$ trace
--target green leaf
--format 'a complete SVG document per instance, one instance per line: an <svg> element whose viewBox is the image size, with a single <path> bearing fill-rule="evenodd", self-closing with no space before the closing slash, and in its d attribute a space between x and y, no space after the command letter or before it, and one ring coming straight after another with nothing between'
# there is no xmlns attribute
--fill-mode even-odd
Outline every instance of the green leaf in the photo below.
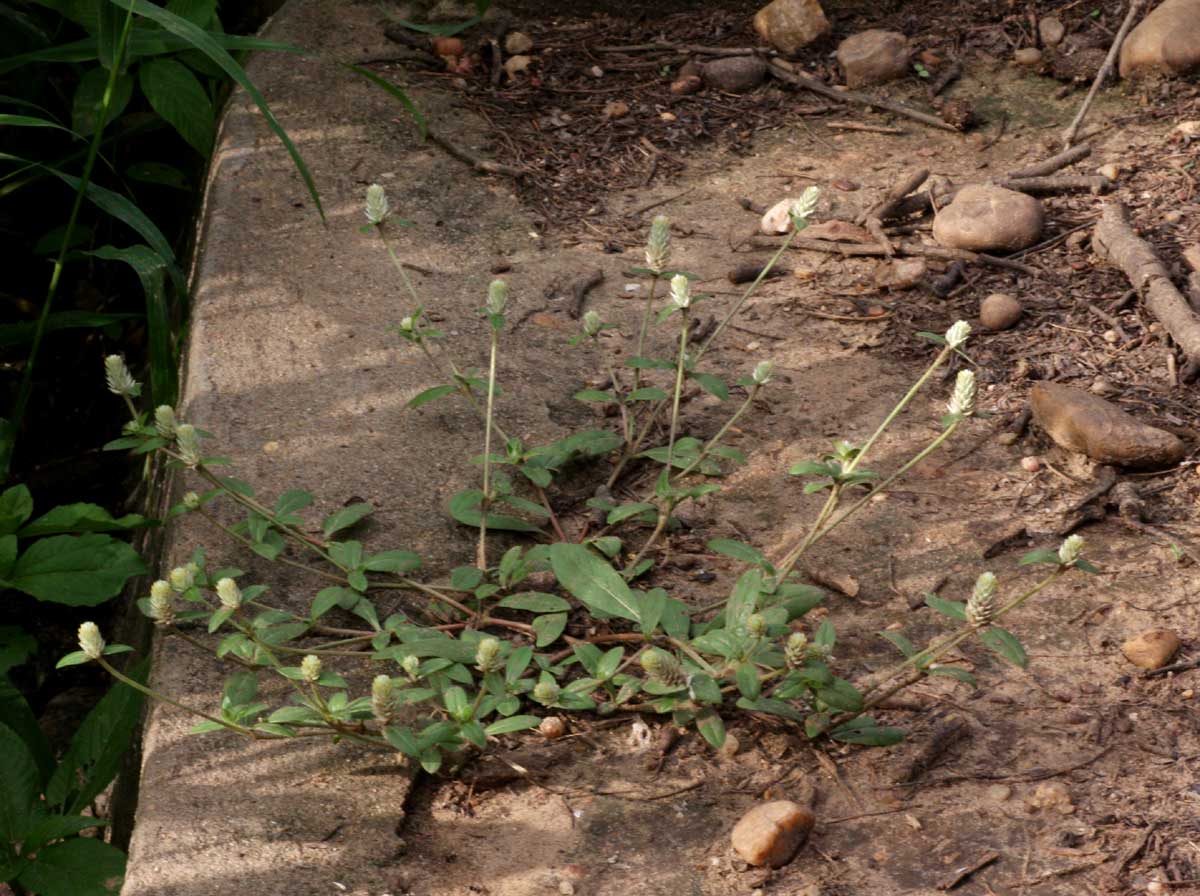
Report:
<svg viewBox="0 0 1200 896"><path fill-rule="evenodd" d="M376 572L388 572L400 574L418 569L421 565L421 557L414 552L402 550L391 550L368 556L365 560L362 567L365 571Z"/></svg>
<svg viewBox="0 0 1200 896"><path fill-rule="evenodd" d="M980 639L989 648L1008 661L1021 668L1026 668L1028 659L1024 649L1019 640L1010 632L998 626L992 626L980 632Z"/></svg>
<svg viewBox="0 0 1200 896"><path fill-rule="evenodd" d="M27 855L39 849L51 841L64 839L90 828L108 826L108 821L96 817L75 815L68 816L50 815L42 818L26 835L21 851ZM1 872L0 879L4 879Z"/></svg>
<svg viewBox="0 0 1200 896"><path fill-rule="evenodd" d="M484 729L488 736L496 736L536 728L542 720L536 716L526 715L519 715L497 720Z"/></svg>
<svg viewBox="0 0 1200 896"><path fill-rule="evenodd" d="M303 489L291 489L284 493L277 499L274 510L276 515L282 517L289 516L312 504L314 499L311 493Z"/></svg>
<svg viewBox="0 0 1200 896"><path fill-rule="evenodd" d="M118 882L124 873L126 856L120 850L97 838L81 837L66 840L46 847L38 852L36 861L29 863L17 878L17 882L27 890L46 896L114 896L116 890L109 887L108 882Z"/></svg>
<svg viewBox="0 0 1200 896"><path fill-rule="evenodd" d="M187 143L207 159L212 149L215 136L215 120L212 105L204 88L191 70L175 59L167 57L149 60L139 67L139 84L150 105L160 117L174 128Z"/></svg>
<svg viewBox="0 0 1200 896"><path fill-rule="evenodd" d="M755 548L738 540L719 538L707 541L707 549L742 562L750 564L770 571L771 567L764 556Z"/></svg>
<svg viewBox="0 0 1200 896"><path fill-rule="evenodd" d="M206 28L211 24L216 13L217 0L170 0L166 5L168 10L201 28Z"/></svg>
<svg viewBox="0 0 1200 896"><path fill-rule="evenodd" d="M973 688L977 687L977 682L974 676L965 670L954 666L934 666L927 669L928 674L932 676L940 676L952 678L965 684Z"/></svg>
<svg viewBox="0 0 1200 896"><path fill-rule="evenodd" d="M9 534L0 537L0 580L6 579L10 575L17 558L18 546L18 536Z"/></svg>
<svg viewBox="0 0 1200 896"><path fill-rule="evenodd" d="M483 523L483 514L480 509L484 494L479 489L468 489L460 492L453 497L449 504L450 515L458 522L478 529ZM487 529L494 530L529 532L540 532L539 527L519 518L488 512L487 517Z"/></svg>
<svg viewBox="0 0 1200 896"><path fill-rule="evenodd" d="M146 573L147 569L138 555L129 545L102 534L86 534L79 536L62 535L45 538L35 542L19 557L7 581L11 586L38 599L75 606L94 606L116 596L130 577Z"/></svg>
<svg viewBox="0 0 1200 896"><path fill-rule="evenodd" d="M419 757L422 748L410 728L398 726L389 726L384 729L385 739L395 748L404 755L415 759Z"/></svg>
<svg viewBox="0 0 1200 896"><path fill-rule="evenodd" d="M657 511L657 505L649 502L638 502L619 506L608 513L606 520L608 525L615 525L629 518L646 512Z"/></svg>
<svg viewBox="0 0 1200 896"><path fill-rule="evenodd" d="M347 506L327 516L323 523L323 534L328 537L351 526L373 512L373 506L368 503L356 503Z"/></svg>
<svg viewBox="0 0 1200 896"><path fill-rule="evenodd" d="M179 168L157 161L146 161L134 163L128 166L125 171L126 176L131 180L190 192L191 188L187 176Z"/></svg>
<svg viewBox="0 0 1200 896"><path fill-rule="evenodd" d="M536 613L544 613L566 611L570 609L570 604L564 599L556 595L540 592L526 592L505 597L498 603L497 607L519 610Z"/></svg>
<svg viewBox="0 0 1200 896"><path fill-rule="evenodd" d="M723 722L719 714L710 707L705 707L696 713L695 722L697 729L707 742L715 749L720 749L725 742L726 734Z"/></svg>
<svg viewBox="0 0 1200 896"><path fill-rule="evenodd" d="M18 734L6 725L0 723L0 755L5 759L0 764L0 844L10 844L21 840L26 831L31 828L40 811L39 800L42 787L42 778L36 761L25 742Z"/></svg>
<svg viewBox="0 0 1200 896"><path fill-rule="evenodd" d="M880 631L879 636L887 640L895 646L907 658L912 657L917 651L912 642L903 635L893 631Z"/></svg>
<svg viewBox="0 0 1200 896"><path fill-rule="evenodd" d="M57 506L30 523L21 528L18 534L23 538L79 532L98 532L129 531L153 525L151 521L138 514L128 514L118 519L111 516L109 512L98 505L86 503Z"/></svg>
<svg viewBox="0 0 1200 896"><path fill-rule="evenodd" d="M363 67L342 63L345 67L378 86L399 102L413 119L422 140L426 139L428 128L426 120L420 110L407 94L398 87L372 71Z"/></svg>
<svg viewBox="0 0 1200 896"><path fill-rule="evenodd" d="M627 401L635 402L640 401L665 401L669 396L665 390L657 387L648 386L639 388L630 392L626 397Z"/></svg>
<svg viewBox="0 0 1200 896"><path fill-rule="evenodd" d="M104 790L117 774L122 759L139 722L144 695L125 684L116 683L95 706L77 729L67 750L59 762L46 789L46 802L54 810L70 816L81 812ZM143 660L127 673L134 680L144 684L149 668L149 660ZM252 677L254 673L241 673Z"/></svg>
<svg viewBox="0 0 1200 896"><path fill-rule="evenodd" d="M739 691L743 696L752 700L757 699L761 693L761 680L758 669L751 663L742 663L736 668L735 678Z"/></svg>
<svg viewBox="0 0 1200 896"><path fill-rule="evenodd" d="M104 93L106 89L109 73L104 67L97 67L88 70L79 81L75 91L72 103L72 130L82 137L89 137L95 132ZM116 79L106 119L107 124L114 122L122 113L128 104L133 92L133 78L123 73Z"/></svg>
<svg viewBox="0 0 1200 896"><path fill-rule="evenodd" d="M537 616L532 623L536 636L536 646L540 648L545 647L555 642L565 629L568 618L568 613L554 613Z"/></svg>
<svg viewBox="0 0 1200 896"><path fill-rule="evenodd" d="M713 678L705 673L698 672L690 676L688 684L689 696L695 701L699 703L719 705L723 702L723 697L719 686Z"/></svg>
<svg viewBox="0 0 1200 896"><path fill-rule="evenodd" d="M961 602L946 600L939 597L933 594L925 594L925 601L926 605L945 616L958 621L965 621L966 617L965 612L965 604Z"/></svg>
<svg viewBox="0 0 1200 896"><path fill-rule="evenodd" d="M878 726L873 718L864 716L852 720L836 728L829 732L831 738L840 742L873 746L890 746L901 742L905 736L902 729Z"/></svg>
<svg viewBox="0 0 1200 896"><path fill-rule="evenodd" d="M413 398L408 401L406 405L409 409L415 409L438 399L458 392L458 387L454 385L439 385L423 391Z"/></svg>
<svg viewBox="0 0 1200 896"><path fill-rule="evenodd" d="M860 712L864 704L862 694L849 682L843 679L835 678L832 683L816 690L816 696L832 709L842 712Z"/></svg>
<svg viewBox="0 0 1200 896"><path fill-rule="evenodd" d="M763 587L763 575L761 569L750 569L740 576L726 605L725 615L727 627L734 629L743 629L749 616L757 610L759 600Z"/></svg>
<svg viewBox="0 0 1200 896"><path fill-rule="evenodd" d="M32 514L34 505L29 489L24 485L18 485L6 489L0 496L0 535L6 535L16 532L20 527Z"/></svg>
<svg viewBox="0 0 1200 896"><path fill-rule="evenodd" d="M778 716L797 722L804 722L805 716L790 704L783 700L771 698L760 698L753 700L742 696L737 702L738 707L747 711L760 712Z"/></svg>
<svg viewBox="0 0 1200 896"><path fill-rule="evenodd" d="M633 357L625 360L625 366L636 369L676 370L676 362L672 360L641 357Z"/></svg>
<svg viewBox="0 0 1200 896"><path fill-rule="evenodd" d="M729 396L728 388L723 380L715 375L704 373L691 373L689 378L695 381L705 391L713 395L723 401L727 400Z"/></svg>
<svg viewBox="0 0 1200 896"><path fill-rule="evenodd" d="M605 403L613 401L615 397L612 391L605 391L590 389L585 389L574 394L574 399L583 402L598 402Z"/></svg>
<svg viewBox="0 0 1200 896"><path fill-rule="evenodd" d="M452 587L461 591L470 591L476 588L483 580L483 572L476 567L470 566L463 566L452 569L450 579Z"/></svg>
<svg viewBox="0 0 1200 896"><path fill-rule="evenodd" d="M550 558L553 571L559 583L592 610L635 621L640 619L636 599L626 582L606 561L582 545L567 543L556 543L550 549Z"/></svg>
<svg viewBox="0 0 1200 896"><path fill-rule="evenodd" d="M801 476L810 476L814 475L828 477L833 477L839 475L841 471L840 465L810 461L803 461L792 465L788 470L788 475Z"/></svg>
<svg viewBox="0 0 1200 896"><path fill-rule="evenodd" d="M1019 561L1019 565L1023 566L1028 565L1047 564L1056 566L1060 564L1059 554L1053 550L1035 550L1024 555Z"/></svg>
<svg viewBox="0 0 1200 896"><path fill-rule="evenodd" d="M638 604L639 622L639 630L645 635L649 636L653 635L663 618L667 605L668 598L666 592L660 588L655 588L639 596Z"/></svg>

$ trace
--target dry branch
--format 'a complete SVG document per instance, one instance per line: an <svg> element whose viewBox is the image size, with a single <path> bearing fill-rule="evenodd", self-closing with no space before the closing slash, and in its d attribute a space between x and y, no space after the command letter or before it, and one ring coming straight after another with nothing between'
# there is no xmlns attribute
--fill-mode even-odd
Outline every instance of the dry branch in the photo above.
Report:
<svg viewBox="0 0 1200 896"><path fill-rule="evenodd" d="M1111 72L1121 46L1133 23L1143 7L1144 0L1131 0L1128 12L1117 33L1106 57L1091 86L1088 93L1075 118L1064 134L1063 138L1065 147L1070 148L1075 139L1079 129L1099 89Z"/></svg>
<svg viewBox="0 0 1200 896"><path fill-rule="evenodd" d="M1092 148L1086 143L1081 145L1068 149L1044 160L1015 171L1009 172L1008 177L1013 178L1040 177L1052 174L1077 162L1090 155Z"/></svg>
<svg viewBox="0 0 1200 896"><path fill-rule="evenodd" d="M855 223L863 225L872 217L881 221L891 216L894 207L904 199L911 192L921 186L928 177L930 172L926 169L918 169L908 173L889 190L880 203L858 216Z"/></svg>
<svg viewBox="0 0 1200 896"><path fill-rule="evenodd" d="M1102 216L1093 235L1092 244L1097 253L1119 267L1143 297L1145 305L1162 324L1189 360L1182 376L1186 380L1192 378L1200 367L1200 319L1173 283L1167 269L1150 245L1139 237L1133 229L1126 208L1119 202L1105 203Z"/></svg>
<svg viewBox="0 0 1200 896"><path fill-rule="evenodd" d="M1036 278L1042 276L1037 269L1013 260L965 250L928 245L912 242L902 242L894 245L894 252L900 255L936 258L988 265L1014 271ZM823 252L850 257L881 257L887 254L882 246L873 244L845 243L798 237L791 242L791 249ZM773 244L760 237L753 241L754 246L762 248L778 248L778 243Z"/></svg>

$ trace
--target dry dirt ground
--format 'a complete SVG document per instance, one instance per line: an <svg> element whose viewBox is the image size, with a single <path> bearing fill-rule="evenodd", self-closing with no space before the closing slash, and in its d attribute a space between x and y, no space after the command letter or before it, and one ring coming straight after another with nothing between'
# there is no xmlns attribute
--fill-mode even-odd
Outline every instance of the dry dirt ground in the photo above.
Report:
<svg viewBox="0 0 1200 896"><path fill-rule="evenodd" d="M1002 439L1039 378L1090 386L1101 378L1121 407L1184 435L1192 451L1176 469L1138 476L1159 535L1106 520L1081 528L1101 575L1064 580L1010 620L1030 652L1029 670L1017 671L969 643L955 661L979 676L980 690L934 681L912 687L905 707L882 717L910 731L908 743L890 750L812 746L797 731L761 718L731 720L737 755L717 757L692 733L664 751L654 718L648 743L635 720L572 720L572 737L555 743L516 743L512 760L535 771L540 787L518 779L501 763L484 763L460 781L426 780L405 809L392 892L426 895L554 893L814 894L1200 892L1200 717L1195 670L1148 679L1121 657L1120 643L1146 628L1171 628L1195 654L1200 585L1195 562L1178 551L1195 538L1197 411L1193 387L1172 379L1163 335L1135 300L1114 313L1119 327L1094 312L1123 297L1127 281L1090 255L1087 238L1101 200L1086 195L1047 198L1047 243L1021 256L1039 277L974 267L946 299L923 286L890 295L871 286L876 261L794 251L784 260L791 274L765 284L715 354L716 367L732 378L762 358L774 358L783 376L735 435L751 461L727 480L724 493L682 511L687 527L665 544L651 580L700 604L726 594L740 569L702 551L708 537L740 538L776 553L811 521L817 507L783 471L826 450L833 438L863 439L903 392L932 350L914 334L976 317L979 301L994 290L1015 294L1027 311L1014 330L976 335L970 347L991 418L980 420L810 557L808 574L831 591L822 610L839 629L838 667L852 679L894 659L878 631L898 626L916 642L940 631L941 620L918 602L927 590L962 599L980 570L992 568L1008 588L1031 579L1016 563L1025 549L1052 546L1069 505L1090 491L1094 471L1031 428L1014 441ZM811 114L819 99L768 85L749 96L670 101L663 78L635 52L619 57L633 86L584 79L578 58L543 61L543 90L438 76L457 107L488 114L494 126L484 154L533 172L514 193L541 214L546 247L577 246L636 267L649 218L660 211L673 219L677 266L700 273L717 309L735 300L725 270L769 254L749 242L758 220L738 200L768 205L815 182L825 191L818 219L851 219L912 167L926 167L957 182L982 179L1049 156L1083 95L1006 61L1030 31L1025 8L992 3L957 22L953 9L906 4L892 12L838 9L837 36L871 25L902 27L920 48L964 63L966 76L948 92L975 104L979 121L965 137L849 107ZM1148 237L1169 262L1198 234L1195 151L1172 132L1178 121L1200 117L1195 85L1110 88L1093 114L1095 151L1079 170L1120 165L1119 193ZM750 42L739 9L634 22L584 13L518 22L542 48L658 40ZM781 871L747 869L728 850L729 828L745 809L765 796L813 800L819 824L807 848ZM939 382L902 418L873 467L889 469L934 435L947 383ZM628 354L640 305L635 276L610 277L588 297L588 306L621 323L606 348ZM542 297L526 297L526 330L568 334L572 268ZM714 432L724 414L701 394L686 403L690 432ZM863 133L830 128L829 121L892 125L902 133ZM1067 23L1082 28L1090 7L1043 3L1037 13L1060 5ZM383 64L406 83L426 88L433 76ZM920 102L923 85L915 78L887 93ZM630 113L606 121L601 108L617 98ZM1097 27L1115 28L1121 11L1113 7ZM1028 455L1043 459L1035 473L1020 465ZM664 111L692 127L662 126ZM518 115L537 124L517 134Z"/></svg>

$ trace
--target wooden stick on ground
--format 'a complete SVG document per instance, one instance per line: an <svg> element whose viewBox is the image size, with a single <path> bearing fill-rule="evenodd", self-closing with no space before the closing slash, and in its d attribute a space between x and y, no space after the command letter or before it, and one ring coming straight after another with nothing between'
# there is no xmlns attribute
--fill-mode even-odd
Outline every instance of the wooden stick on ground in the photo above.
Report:
<svg viewBox="0 0 1200 896"><path fill-rule="evenodd" d="M1092 84L1086 97L1077 114L1063 136L1064 146L1069 149L1074 141L1090 107L1100 87L1111 72L1123 42L1144 4L1144 0L1131 0L1128 12L1117 33L1106 57Z"/></svg>
<svg viewBox="0 0 1200 896"><path fill-rule="evenodd" d="M1013 260L965 250L928 245L914 242L900 242L893 247L896 254L954 260L994 266L1040 279L1041 275L1037 269ZM825 252L846 257L880 257L887 254L882 246L874 244L854 243L842 243L826 240L798 237L793 239L791 249ZM761 248L778 248L778 243L769 243L763 238L754 238L754 246Z"/></svg>
<svg viewBox="0 0 1200 896"><path fill-rule="evenodd" d="M877 205L859 215L855 223L862 225L872 218L882 221L891 215L895 206L914 190L921 186L929 175L928 169L917 169L908 173L892 187Z"/></svg>
<svg viewBox="0 0 1200 896"><path fill-rule="evenodd" d="M1050 175L1077 162L1090 155L1092 148L1087 144L1080 144L1048 158L1042 161L1008 173L1007 177L1014 178L1040 177Z"/></svg>
<svg viewBox="0 0 1200 896"><path fill-rule="evenodd" d="M503 175L516 179L524 177L527 172L521 170L505 164L480 158L450 141L440 134L430 130L426 135L429 142L435 144L452 157L468 165L475 170L482 173Z"/></svg>
<svg viewBox="0 0 1200 896"><path fill-rule="evenodd" d="M870 107L892 112L935 128L959 134L958 129L939 118L893 101L877 99L865 94L852 90L840 91L834 89L818 79L805 73L793 70L780 60L772 58L769 68L770 74L787 83L803 88L840 103L856 103Z"/></svg>
<svg viewBox="0 0 1200 896"><path fill-rule="evenodd" d="M1200 318L1172 282L1168 270L1150 245L1139 237L1133 229L1126 208L1118 200L1104 204L1102 217L1094 232L1092 244L1097 253L1122 269L1132 284L1144 297L1144 304L1163 325L1188 359L1181 378L1188 382L1200 369Z"/></svg>

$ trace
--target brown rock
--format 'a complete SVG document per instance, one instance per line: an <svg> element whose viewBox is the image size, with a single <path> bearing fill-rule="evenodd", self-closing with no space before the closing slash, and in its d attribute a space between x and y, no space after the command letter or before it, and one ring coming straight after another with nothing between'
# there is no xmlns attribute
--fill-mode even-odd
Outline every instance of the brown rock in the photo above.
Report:
<svg viewBox="0 0 1200 896"><path fill-rule="evenodd" d="M1038 66L1042 61L1042 54L1041 50L1035 47L1026 47L1015 50L1013 57L1014 61L1019 65L1032 66Z"/></svg>
<svg viewBox="0 0 1200 896"><path fill-rule="evenodd" d="M1040 38L1043 44L1048 47L1053 47L1061 43L1065 35L1065 28L1061 20L1055 17L1048 16L1042 18L1038 25Z"/></svg>
<svg viewBox="0 0 1200 896"><path fill-rule="evenodd" d="M760 84L766 78L768 69L766 61L757 56L733 56L714 60L703 65L702 74L704 82L710 87L730 93L741 93L749 91Z"/></svg>
<svg viewBox="0 0 1200 896"><path fill-rule="evenodd" d="M1181 647L1181 641L1172 631L1164 629L1154 629L1142 633L1126 641L1120 649L1128 661L1143 669L1150 670L1158 669L1168 664Z"/></svg>
<svg viewBox="0 0 1200 896"><path fill-rule="evenodd" d="M994 331L1006 330L1016 324L1023 312L1022 305L1013 296L1002 293L994 293L987 296L981 304L979 316L982 324L987 329Z"/></svg>
<svg viewBox="0 0 1200 896"><path fill-rule="evenodd" d="M534 45L532 38L526 33L518 31L512 31L506 35L504 43L505 52L509 55L516 55L527 54L533 49Z"/></svg>
<svg viewBox="0 0 1200 896"><path fill-rule="evenodd" d="M872 29L847 37L838 47L837 58L845 75L847 87L854 88L884 83L903 77L909 73L910 49L907 37L897 32Z"/></svg>
<svg viewBox="0 0 1200 896"><path fill-rule="evenodd" d="M991 185L969 185L962 188L951 203L936 216L932 233L938 242L945 246L983 252L1020 250L1034 244L1040 236L1043 224L1043 212L1041 203L1031 196Z"/></svg>
<svg viewBox="0 0 1200 896"><path fill-rule="evenodd" d="M918 285L927 272L927 263L922 259L894 259L880 263L874 273L874 283L877 287L898 290L904 290L912 288Z"/></svg>
<svg viewBox="0 0 1200 896"><path fill-rule="evenodd" d="M533 60L531 56L525 55L517 55L511 57L505 61L503 67L507 75L510 80L515 79L516 76L527 71Z"/></svg>
<svg viewBox="0 0 1200 896"><path fill-rule="evenodd" d="M806 808L792 801L778 800L757 805L748 811L736 824L731 835L731 842L738 855L751 865L778 868L788 863L806 840L814 825L814 815Z"/></svg>
<svg viewBox="0 0 1200 896"><path fill-rule="evenodd" d="M1072 814L1077 810L1071 798L1070 790L1064 782L1058 781L1040 783L1026 801L1028 807L1031 811L1040 810L1049 810L1065 815Z"/></svg>
<svg viewBox="0 0 1200 896"><path fill-rule="evenodd" d="M1131 31L1122 45L1119 60L1119 72L1122 77L1133 77L1143 75L1182 75L1200 69L1200 0L1164 0Z"/></svg>
<svg viewBox="0 0 1200 896"><path fill-rule="evenodd" d="M784 54L792 55L831 30L830 25L818 0L774 0L757 12L753 21L755 29L761 38Z"/></svg>
<svg viewBox="0 0 1200 896"><path fill-rule="evenodd" d="M461 39L454 37L436 37L433 42L433 47L436 54L445 57L450 56L457 57L462 55L465 51L465 45Z"/></svg>
<svg viewBox="0 0 1200 896"><path fill-rule="evenodd" d="M1082 390L1055 383L1037 383L1032 388L1030 401L1034 418L1056 443L1069 450L1080 452L1099 462L1131 467L1161 467L1175 464L1184 456L1185 446L1179 438L1169 432L1141 423L1110 402Z"/></svg>
<svg viewBox="0 0 1200 896"><path fill-rule="evenodd" d="M671 93L677 95L687 95L695 93L702 89L703 85L702 78L698 75L684 75L673 82L670 86Z"/></svg>

